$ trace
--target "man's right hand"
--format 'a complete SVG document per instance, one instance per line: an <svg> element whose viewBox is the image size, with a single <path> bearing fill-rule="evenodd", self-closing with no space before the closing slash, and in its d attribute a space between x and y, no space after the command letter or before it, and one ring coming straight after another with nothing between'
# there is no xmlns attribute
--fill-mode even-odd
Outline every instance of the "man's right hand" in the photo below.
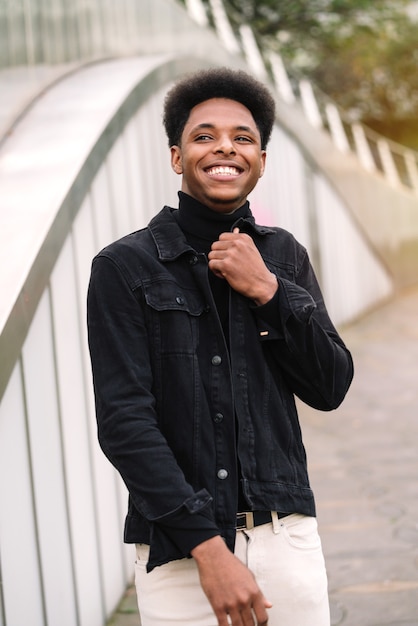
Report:
<svg viewBox="0 0 418 626"><path fill-rule="evenodd" d="M229 626L227 615L229 615L232 626L266 626L268 622L268 614L266 609L273 605L264 596L259 588L253 575L250 571L237 557L232 554L220 536L216 536L196 546L191 553L197 563L202 587L207 596L217 618L219 626Z"/></svg>

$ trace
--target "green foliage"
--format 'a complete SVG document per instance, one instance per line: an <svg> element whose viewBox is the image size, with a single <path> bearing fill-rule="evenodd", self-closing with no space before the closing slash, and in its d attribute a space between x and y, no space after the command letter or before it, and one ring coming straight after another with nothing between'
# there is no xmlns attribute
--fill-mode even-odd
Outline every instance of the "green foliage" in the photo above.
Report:
<svg viewBox="0 0 418 626"><path fill-rule="evenodd" d="M275 45L278 39L283 49L291 56L305 43L315 48L319 38L329 38L350 37L357 31L376 33L385 28L388 22L394 23L405 18L404 8L409 0L250 0L223 0L232 23L236 26L245 22L251 25L258 37Z"/></svg>

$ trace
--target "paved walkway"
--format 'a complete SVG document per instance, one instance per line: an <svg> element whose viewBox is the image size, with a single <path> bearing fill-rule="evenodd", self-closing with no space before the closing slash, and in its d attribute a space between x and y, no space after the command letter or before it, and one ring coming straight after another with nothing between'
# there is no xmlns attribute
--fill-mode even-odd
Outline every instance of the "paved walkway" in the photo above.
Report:
<svg viewBox="0 0 418 626"><path fill-rule="evenodd" d="M301 414L310 464L312 484L317 497L320 529L328 567L333 626L418 626L418 290L413 290L374 312L342 333L354 356L356 371L352 387L344 403L336 413L326 414L303 408Z"/></svg>
<svg viewBox="0 0 418 626"><path fill-rule="evenodd" d="M343 405L336 412L322 413L301 405L300 414L308 455L312 485L316 494L319 524L328 568L332 617L332 626L418 626L418 290L412 290L370 314L341 333L354 355L356 373L352 387ZM139 626L134 593L130 589L110 624L114 626Z"/></svg>

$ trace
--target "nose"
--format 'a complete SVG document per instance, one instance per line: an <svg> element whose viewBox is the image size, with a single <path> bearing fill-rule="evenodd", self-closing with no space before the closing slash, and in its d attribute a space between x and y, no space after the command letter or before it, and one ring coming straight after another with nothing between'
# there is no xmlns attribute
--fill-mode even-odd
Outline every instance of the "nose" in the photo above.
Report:
<svg viewBox="0 0 418 626"><path fill-rule="evenodd" d="M224 135L219 138L214 147L216 153L227 154L234 154L236 151L233 141L228 136Z"/></svg>

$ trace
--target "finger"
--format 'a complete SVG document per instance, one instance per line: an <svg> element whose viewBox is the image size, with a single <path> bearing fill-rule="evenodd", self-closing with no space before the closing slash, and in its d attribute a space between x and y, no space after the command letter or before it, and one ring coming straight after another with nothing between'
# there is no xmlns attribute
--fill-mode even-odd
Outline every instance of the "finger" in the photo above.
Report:
<svg viewBox="0 0 418 626"><path fill-rule="evenodd" d="M243 610L241 613L242 624L245 626L254 626L257 622L255 620L254 614L252 610L248 606L248 608Z"/></svg>
<svg viewBox="0 0 418 626"><path fill-rule="evenodd" d="M212 267L210 268L214 275L215 274L218 278L225 279L224 273L217 269L213 269Z"/></svg>
<svg viewBox="0 0 418 626"><path fill-rule="evenodd" d="M270 608L273 606L271 602L266 599L267 598L262 597L261 602L255 601L253 607L254 613L256 617L256 622L257 626L266 626L268 623L268 614L266 609Z"/></svg>
<svg viewBox="0 0 418 626"><path fill-rule="evenodd" d="M243 238L247 236L242 233L222 233L217 241L214 241L211 246L211 250L235 250L243 252L248 248L248 244ZM236 236L239 235L239 237Z"/></svg>
<svg viewBox="0 0 418 626"><path fill-rule="evenodd" d="M229 622L227 614L223 613L222 615L217 616L218 622L218 626L229 626L230 624L230 620Z"/></svg>
<svg viewBox="0 0 418 626"><path fill-rule="evenodd" d="M251 615L251 621L245 621L241 612L242 611L236 610L231 610L230 612L229 610L229 615L231 626L254 626L254 621Z"/></svg>
<svg viewBox="0 0 418 626"><path fill-rule="evenodd" d="M220 234L219 237L218 241L227 240L234 241L237 239L236 236L238 234L244 237L250 237L244 233L240 233L239 228L237 227L235 228L234 228L232 232L227 231Z"/></svg>
<svg viewBox="0 0 418 626"><path fill-rule="evenodd" d="M232 233L229 233L225 234L221 234L219 239L213 242L211 246L211 250L226 250L230 248L236 239Z"/></svg>

